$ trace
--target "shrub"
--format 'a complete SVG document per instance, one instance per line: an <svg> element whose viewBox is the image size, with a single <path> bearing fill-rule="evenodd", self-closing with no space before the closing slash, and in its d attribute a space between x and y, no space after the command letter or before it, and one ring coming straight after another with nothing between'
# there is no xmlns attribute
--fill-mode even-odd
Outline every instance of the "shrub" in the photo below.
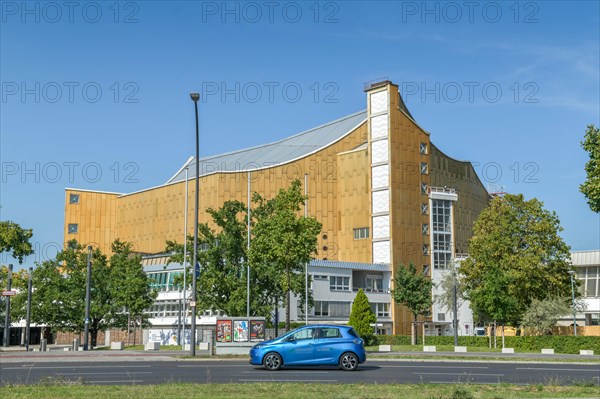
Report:
<svg viewBox="0 0 600 399"><path fill-rule="evenodd" d="M360 337L364 339L366 345L371 345L375 343L374 336L374 329L370 324L376 323L376 318L372 311L367 296L361 288L355 297L349 319L348 325L353 327Z"/></svg>

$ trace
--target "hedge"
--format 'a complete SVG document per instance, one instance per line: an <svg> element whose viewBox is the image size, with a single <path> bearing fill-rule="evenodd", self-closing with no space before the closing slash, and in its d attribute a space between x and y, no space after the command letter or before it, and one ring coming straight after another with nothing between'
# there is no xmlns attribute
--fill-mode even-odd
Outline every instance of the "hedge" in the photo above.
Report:
<svg viewBox="0 0 600 399"><path fill-rule="evenodd" d="M509 348L513 348L517 351L528 351L539 352L543 349L554 349L555 353L572 354L579 354L580 349L593 350L595 354L600 354L600 338L591 336L558 336L505 336L505 347ZM489 338L478 336L458 336L458 342L459 346L475 347L489 347ZM380 335L376 337L376 344L400 345L410 345L411 336L389 335ZM454 346L454 336L427 336L424 342L428 345L443 345ZM497 336L497 345L501 346L501 336ZM422 338L420 335L418 341L422 346Z"/></svg>

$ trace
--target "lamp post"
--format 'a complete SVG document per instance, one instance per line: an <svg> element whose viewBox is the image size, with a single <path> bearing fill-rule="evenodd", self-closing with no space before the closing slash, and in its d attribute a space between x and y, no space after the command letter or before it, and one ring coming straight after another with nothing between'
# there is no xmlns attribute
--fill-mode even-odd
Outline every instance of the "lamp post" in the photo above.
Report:
<svg viewBox="0 0 600 399"><path fill-rule="evenodd" d="M30 330L31 311L32 289L32 274L33 268L31 267L29 268L28 285L27 310L26 313L26 330L25 339L26 351L29 352Z"/></svg>
<svg viewBox="0 0 600 399"><path fill-rule="evenodd" d="M458 321L457 298L457 279L455 265L454 261L452 261L453 288L453 319L454 341L454 346L458 346Z"/></svg>
<svg viewBox="0 0 600 399"><path fill-rule="evenodd" d="M88 246L87 269L86 297L85 308L84 334L84 341L83 350L86 351L89 349L88 341L90 318L90 312L91 290L91 270L92 250L92 246Z"/></svg>
<svg viewBox="0 0 600 399"><path fill-rule="evenodd" d="M199 93L190 93L190 98L194 103L195 111L196 133L195 166L195 201L194 232L193 255L192 289L190 306L192 315L191 324L191 336L190 355L195 356L196 324L196 286L197 282L196 269L197 261L198 239L198 227L199 205L199 136L198 113L198 108L197 103L200 97Z"/></svg>
<svg viewBox="0 0 600 399"><path fill-rule="evenodd" d="M187 315L187 277L186 279L187 271L187 237L188 205L188 180L189 166L186 166L185 173L185 186L184 225L184 247L183 266L184 270L183 277L183 322L182 335L184 338L182 345L182 350L185 350L185 334Z"/></svg>
<svg viewBox="0 0 600 399"><path fill-rule="evenodd" d="M572 299L573 320L574 324L573 325L574 336L577 336L576 312L575 304L574 287L574 279L575 271L573 270L569 270L568 272L570 276L571 283Z"/></svg>
<svg viewBox="0 0 600 399"><path fill-rule="evenodd" d="M9 346L10 338L10 296L5 296L5 320L4 327L3 344L4 348ZM13 265L9 263L8 267L7 284L7 291L11 291Z"/></svg>

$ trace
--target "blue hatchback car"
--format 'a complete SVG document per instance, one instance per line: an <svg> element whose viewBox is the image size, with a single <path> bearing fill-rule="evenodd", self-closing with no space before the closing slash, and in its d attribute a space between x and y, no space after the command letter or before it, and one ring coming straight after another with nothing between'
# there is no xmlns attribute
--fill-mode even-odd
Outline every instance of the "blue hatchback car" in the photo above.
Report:
<svg viewBox="0 0 600 399"><path fill-rule="evenodd" d="M306 366L329 365L339 365L343 370L352 371L357 369L358 365L366 361L366 353L364 349L364 342L350 326L334 325L307 325L294 330L275 339L259 343L250 350L250 364L257 365L262 365L269 370L277 370L285 366Z"/></svg>

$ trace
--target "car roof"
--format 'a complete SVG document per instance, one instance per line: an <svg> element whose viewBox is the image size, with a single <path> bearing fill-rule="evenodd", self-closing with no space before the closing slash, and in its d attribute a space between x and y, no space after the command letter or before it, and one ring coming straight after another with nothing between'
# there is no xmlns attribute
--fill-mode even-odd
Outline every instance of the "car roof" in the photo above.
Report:
<svg viewBox="0 0 600 399"><path fill-rule="evenodd" d="M344 325L324 324L309 324L298 328L309 328L322 327L339 328L343 328L347 329L352 328L352 326Z"/></svg>

